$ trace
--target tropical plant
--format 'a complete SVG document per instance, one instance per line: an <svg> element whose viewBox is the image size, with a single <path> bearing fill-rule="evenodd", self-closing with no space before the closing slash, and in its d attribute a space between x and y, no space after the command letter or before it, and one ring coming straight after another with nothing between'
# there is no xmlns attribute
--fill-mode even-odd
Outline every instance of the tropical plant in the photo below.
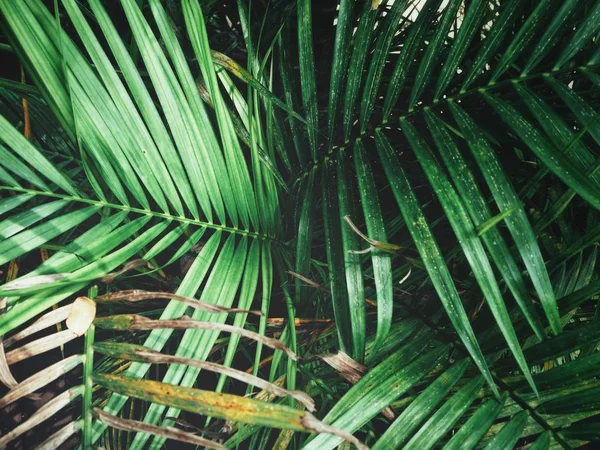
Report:
<svg viewBox="0 0 600 450"><path fill-rule="evenodd" d="M9 388L0 405L35 401L43 387L63 376L69 384L37 412L0 436L1 448L55 414L67 418L49 437L34 429L38 448L56 448L78 435L82 448L162 448L169 438L210 448L330 449L352 445L375 448L578 448L598 441L600 402L598 239L600 119L600 0L409 0L328 2L259 0L218 1L64 0L46 6L42 0L0 0L3 31L32 84L0 79L0 234L0 264L7 266L0 329L0 377ZM20 361L60 347L62 359L38 362L23 381L14 379Z"/></svg>

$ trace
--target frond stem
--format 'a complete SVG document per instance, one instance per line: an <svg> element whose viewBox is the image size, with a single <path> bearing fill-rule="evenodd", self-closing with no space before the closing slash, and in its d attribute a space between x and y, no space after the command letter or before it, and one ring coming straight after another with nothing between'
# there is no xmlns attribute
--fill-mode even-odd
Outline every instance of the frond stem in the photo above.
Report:
<svg viewBox="0 0 600 450"><path fill-rule="evenodd" d="M480 92L488 92L509 85L547 76L553 76L568 72L584 72L591 69L600 68L600 63L575 67L571 67L541 72L521 77L507 79L500 82L495 82L482 87L475 87L440 100L433 101L432 103L425 105L420 105L400 116L397 121L399 122L426 110L444 105L450 102L458 100ZM297 183L310 173L315 167L319 167L332 157L334 153L343 151L355 142L373 135L375 131L380 131L390 124L389 120L384 120L374 130L362 132L353 139L344 143L344 145L333 147L318 159L310 162L303 168L299 172L294 178L292 185Z"/></svg>

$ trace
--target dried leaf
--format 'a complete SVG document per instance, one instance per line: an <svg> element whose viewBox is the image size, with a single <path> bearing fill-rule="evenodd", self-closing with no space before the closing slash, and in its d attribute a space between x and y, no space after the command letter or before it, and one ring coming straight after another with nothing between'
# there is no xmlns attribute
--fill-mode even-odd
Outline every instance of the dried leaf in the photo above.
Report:
<svg viewBox="0 0 600 450"><path fill-rule="evenodd" d="M47 439L40 444L35 450L54 450L63 447L60 447L68 438L83 428L83 420L79 420L69 423L53 434Z"/></svg>
<svg viewBox="0 0 600 450"><path fill-rule="evenodd" d="M64 330L31 342L23 346L17 348L7 353L6 358L9 365L11 365L33 356L43 353L60 346L78 337L72 330Z"/></svg>
<svg viewBox="0 0 600 450"><path fill-rule="evenodd" d="M117 277L129 271L139 267L145 266L150 269L154 269L152 265L146 261L142 259L137 259L126 263L122 269L116 272L110 273L100 279L100 281L108 284L113 282Z"/></svg>
<svg viewBox="0 0 600 450"><path fill-rule="evenodd" d="M66 327L78 336L84 335L93 322L96 312L96 306L95 302L87 297L81 297L77 298L73 303L70 313L66 320Z"/></svg>
<svg viewBox="0 0 600 450"><path fill-rule="evenodd" d="M9 283L16 279L18 275L19 267L16 261L17 260L11 260L9 264L9 268L8 269L6 278L6 282Z"/></svg>
<svg viewBox="0 0 600 450"><path fill-rule="evenodd" d="M152 425L139 421L127 419L123 419L107 413L98 408L94 408L94 414L102 421L113 428L119 429L124 431L133 432L142 432L165 437L169 439L173 439L178 441L202 446L208 449L224 450L226 447L216 442L197 436L192 433L186 432L176 428L163 426L163 427Z"/></svg>
<svg viewBox="0 0 600 450"><path fill-rule="evenodd" d="M0 338L0 382L10 389L18 384L17 380L14 378L8 364L4 350L4 347Z"/></svg>
<svg viewBox="0 0 600 450"><path fill-rule="evenodd" d="M339 372L341 376L353 384L357 383L367 371L367 367L355 361L345 353L339 350L336 354L328 354L320 356L320 359Z"/></svg>
<svg viewBox="0 0 600 450"><path fill-rule="evenodd" d="M28 327L8 338L4 342L5 348L9 348L17 342L40 331L63 321L69 316L72 305L71 303L45 314Z"/></svg>
<svg viewBox="0 0 600 450"><path fill-rule="evenodd" d="M0 448L6 448L7 444L33 428L44 421L51 417L70 403L74 399L82 394L84 389L83 386L78 386L68 390L57 396L44 405L27 420L22 423L0 438Z"/></svg>
<svg viewBox="0 0 600 450"><path fill-rule="evenodd" d="M297 273L290 270L286 271L288 273L294 277L297 278L306 283L310 286L320 290L327 293L330 293L329 289L325 288L321 285L300 274Z"/></svg>
<svg viewBox="0 0 600 450"><path fill-rule="evenodd" d="M313 319L295 318L294 323L296 328L308 327L312 326L314 327L325 326L329 325L333 323L333 319ZM288 318L278 317L267 318L267 326L274 327L281 327L285 326L288 322Z"/></svg>
<svg viewBox="0 0 600 450"><path fill-rule="evenodd" d="M221 420L217 421L212 421L208 428L200 428L178 417L170 416L166 416L165 421L169 420L176 424L193 431L195 433L199 434L203 434L208 437L216 439L225 439L230 436L232 427L226 423ZM214 429L219 429L220 426L220 431L215 433Z"/></svg>
<svg viewBox="0 0 600 450"><path fill-rule="evenodd" d="M48 249L44 248L40 248L40 256L41 262L44 262L48 260L49 258Z"/></svg>
<svg viewBox="0 0 600 450"><path fill-rule="evenodd" d="M96 318L94 322L97 327L110 329L123 330L141 330L164 329L168 328L173 329L199 329L213 331L220 331L238 334L244 337L260 342L269 347L274 349L283 351L289 357L294 360L298 359L297 355L284 345L281 341L271 338L237 327L231 325L214 323L194 320L186 316L177 319L163 320L153 320L139 315L129 314L115 315L106 317Z"/></svg>
<svg viewBox="0 0 600 450"><path fill-rule="evenodd" d="M0 409L23 397L34 392L40 388L47 385L76 367L83 362L83 355L73 355L52 365L38 372L14 386L4 397L0 398Z"/></svg>
<svg viewBox="0 0 600 450"><path fill-rule="evenodd" d="M379 249L384 250L395 252L403 249L402 247L394 244L382 242L380 241L374 240L365 235L352 221L349 216L345 215L344 219L355 233L361 238L374 247Z"/></svg>
<svg viewBox="0 0 600 450"><path fill-rule="evenodd" d="M36 276L19 278L2 286L2 291L10 291L19 289L23 289L47 284L51 284L64 279L71 275L67 273L59 273L57 274L42 275Z"/></svg>
<svg viewBox="0 0 600 450"><path fill-rule="evenodd" d="M0 339L0 380L6 387L11 388L19 383L16 380L13 376L8 364L4 350L4 345L1 336ZM0 316L3 314L6 308L7 298L5 297L0 300Z"/></svg>
<svg viewBox="0 0 600 450"><path fill-rule="evenodd" d="M31 118L30 118L28 101L26 98L22 98L23 116L24 127L23 134L27 140L31 140L32 133L31 126ZM22 82L24 78L22 75Z"/></svg>
<svg viewBox="0 0 600 450"><path fill-rule="evenodd" d="M320 356L318 357L341 374L340 375L351 383L356 384L364 375L368 371L367 367L355 361L345 353L339 350L336 354L329 354ZM397 416L390 407L387 407L380 413L385 417L392 420Z"/></svg>
<svg viewBox="0 0 600 450"><path fill-rule="evenodd" d="M308 429L314 432L319 433L326 433L338 436L351 443L354 444L357 449L362 450L369 450L369 447L360 442L358 439L351 434L345 431L324 423L320 421L315 417L307 412L303 417L302 424Z"/></svg>
<svg viewBox="0 0 600 450"><path fill-rule="evenodd" d="M228 308L208 303L192 298L185 297L170 293L160 292L154 292L135 290L123 290L125 291L113 292L106 295L100 296L95 299L99 303L106 303L119 301L134 302L153 299L172 300L176 300L186 304L195 309L213 313L249 313L259 316L263 316L262 312L253 310L247 310L236 308Z"/></svg>

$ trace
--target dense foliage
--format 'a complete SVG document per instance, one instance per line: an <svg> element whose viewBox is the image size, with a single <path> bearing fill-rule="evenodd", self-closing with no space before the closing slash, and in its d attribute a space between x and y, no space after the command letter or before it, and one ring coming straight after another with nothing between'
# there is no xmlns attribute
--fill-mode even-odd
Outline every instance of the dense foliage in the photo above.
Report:
<svg viewBox="0 0 600 450"><path fill-rule="evenodd" d="M176 441L209 448L294 449L321 450L367 446L374 449L593 448L598 440L600 401L600 282L597 268L600 197L600 0L386 0L314 2L307 0L168 1L152 0L0 0L2 51L16 54L24 72L20 81L0 78L0 263L5 281L0 288L0 380L7 388L1 400L0 448L167 448Z"/></svg>

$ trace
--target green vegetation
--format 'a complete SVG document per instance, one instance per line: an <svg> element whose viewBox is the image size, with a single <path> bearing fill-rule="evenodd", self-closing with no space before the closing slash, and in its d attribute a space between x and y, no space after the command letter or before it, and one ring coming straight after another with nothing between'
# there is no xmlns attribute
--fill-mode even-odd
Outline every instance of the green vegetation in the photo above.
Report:
<svg viewBox="0 0 600 450"><path fill-rule="evenodd" d="M597 262L600 233L600 0L405 0L314 2L307 0L165 0L0 0L2 54L15 54L23 69L21 81L0 77L0 263L2 270L0 332L0 410L5 416L46 395L37 412L0 424L0 448L168 448L184 441L188 447L327 450L336 448L427 449L595 448L600 437L600 285Z"/></svg>

